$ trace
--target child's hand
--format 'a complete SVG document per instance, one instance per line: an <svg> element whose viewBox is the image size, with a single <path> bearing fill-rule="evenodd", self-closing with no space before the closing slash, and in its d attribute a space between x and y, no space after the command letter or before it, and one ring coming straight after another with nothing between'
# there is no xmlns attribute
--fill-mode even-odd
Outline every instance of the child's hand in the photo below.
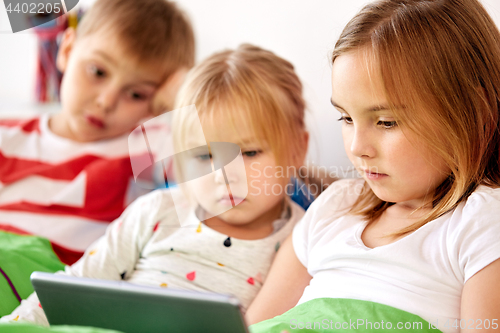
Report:
<svg viewBox="0 0 500 333"><path fill-rule="evenodd" d="M157 90L153 98L152 105L152 112L153 116L159 115L167 111L171 111L173 108L176 96L178 91L184 80L189 69L182 67L170 76Z"/></svg>

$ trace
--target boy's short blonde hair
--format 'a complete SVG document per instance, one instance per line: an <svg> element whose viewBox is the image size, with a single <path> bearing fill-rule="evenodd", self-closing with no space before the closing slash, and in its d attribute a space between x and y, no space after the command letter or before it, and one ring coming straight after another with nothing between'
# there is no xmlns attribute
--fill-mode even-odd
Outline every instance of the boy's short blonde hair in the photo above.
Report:
<svg viewBox="0 0 500 333"><path fill-rule="evenodd" d="M292 165L294 170L303 163L296 158L304 155L298 151L308 148L303 145L305 126L305 102L302 95L302 85L291 63L264 49L244 43L235 50L228 50L214 54L193 68L187 77L177 96L175 109L194 104L203 123L213 117L225 117L235 130L242 125L249 127L256 139L269 145L278 165L288 169ZM186 115L181 114L173 120L174 144L177 151L183 151L182 143L187 139L187 127L192 120L182 118Z"/></svg>
<svg viewBox="0 0 500 333"><path fill-rule="evenodd" d="M83 37L108 28L115 33L129 55L135 58L140 63L152 63L159 66L159 70L163 70L167 77L181 67L191 68L195 61L195 41L192 27L186 15L172 2L165 0L97 0L84 16L77 29L77 38Z"/></svg>

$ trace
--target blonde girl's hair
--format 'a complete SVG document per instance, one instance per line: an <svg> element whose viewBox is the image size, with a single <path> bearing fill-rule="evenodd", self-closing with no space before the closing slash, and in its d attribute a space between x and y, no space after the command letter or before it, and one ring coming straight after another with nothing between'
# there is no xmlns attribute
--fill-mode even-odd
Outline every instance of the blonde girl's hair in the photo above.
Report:
<svg viewBox="0 0 500 333"><path fill-rule="evenodd" d="M193 68L189 73L177 96L175 109L194 104L203 123L223 116L237 134L242 125L248 127L253 135L259 142L269 145L278 165L284 168L284 181L288 181L288 171L293 172L304 162L297 160L297 156L303 156L299 151L308 148L303 146L304 128L305 102L302 96L302 85L291 63L269 51L253 45L244 44L233 50L228 50L214 54ZM177 151L183 151L183 143L187 138L187 128L191 120L183 118L183 113L178 113L178 117L173 118L174 145ZM176 177L181 175L182 170L176 167Z"/></svg>
<svg viewBox="0 0 500 333"><path fill-rule="evenodd" d="M396 235L403 235L413 231L451 210L466 199L479 185L500 187L499 145L500 65L500 33L482 5L476 0L381 0L368 4L345 27L333 51L332 64L338 56L354 51L364 52L372 65L380 74L384 83L386 95L396 118L404 130L410 131L446 163L450 171L449 177L434 191L431 201L433 209L419 221L399 231ZM352 214L359 214L374 222L390 204L376 197L366 183L364 190L351 210Z"/></svg>
<svg viewBox="0 0 500 333"><path fill-rule="evenodd" d="M173 1L164 0L97 0L83 17L77 28L77 38L108 30L115 34L127 52L129 56L135 57L138 62L146 64L152 63L157 65L162 72L167 76L171 74L181 67L192 68L195 61L195 39L193 30L188 17Z"/></svg>

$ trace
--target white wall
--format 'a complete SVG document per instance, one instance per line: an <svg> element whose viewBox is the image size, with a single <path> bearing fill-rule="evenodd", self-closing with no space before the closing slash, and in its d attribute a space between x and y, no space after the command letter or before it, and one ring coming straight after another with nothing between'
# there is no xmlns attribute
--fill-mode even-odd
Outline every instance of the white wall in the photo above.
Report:
<svg viewBox="0 0 500 333"><path fill-rule="evenodd" d="M340 124L335 120L339 117L333 110L329 102L330 92L330 67L328 63L328 53L332 48L342 28L353 15L368 1L364 0L314 0L310 1L298 0L245 0L241 1L227 0L178 0L179 5L186 10L192 19L197 37L197 59L199 60L218 50L225 48L233 48L244 42L252 43L271 50L291 61L304 84L309 109L308 124L311 135L311 141L309 159L317 164L338 167L345 171L350 165L344 153L340 131ZM0 9L0 115L33 108L34 102L33 96L36 55L36 38L30 33L2 33L8 25L6 21L6 13ZM484 4L495 20L500 26L500 0L483 0ZM80 5L87 6L94 0L80 0Z"/></svg>

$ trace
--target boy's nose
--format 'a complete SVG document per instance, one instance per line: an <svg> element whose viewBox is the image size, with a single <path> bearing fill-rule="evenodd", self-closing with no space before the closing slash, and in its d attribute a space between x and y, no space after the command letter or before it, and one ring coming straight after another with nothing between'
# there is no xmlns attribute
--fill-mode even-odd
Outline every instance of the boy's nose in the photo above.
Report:
<svg viewBox="0 0 500 333"><path fill-rule="evenodd" d="M107 113L115 109L119 99L120 93L120 92L112 88L107 88L103 90L102 90L97 97L96 101L97 105L103 112Z"/></svg>

